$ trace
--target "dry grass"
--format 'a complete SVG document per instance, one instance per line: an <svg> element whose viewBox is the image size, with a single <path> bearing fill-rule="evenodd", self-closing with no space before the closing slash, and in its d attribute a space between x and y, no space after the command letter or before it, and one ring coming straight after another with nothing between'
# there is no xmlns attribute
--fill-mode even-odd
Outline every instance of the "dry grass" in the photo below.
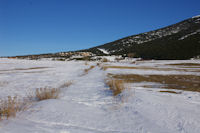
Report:
<svg viewBox="0 0 200 133"><path fill-rule="evenodd" d="M17 68L12 70L31 70L38 69L42 69L51 68L49 67L33 67L29 68Z"/></svg>
<svg viewBox="0 0 200 133"><path fill-rule="evenodd" d="M200 92L200 76L194 75L145 75L127 74L118 74L114 75L112 74L108 74L108 76L109 76L116 79L128 81L126 82L153 82L162 84L166 85L165 87L161 86L161 87L169 89L176 89L189 91L193 91Z"/></svg>
<svg viewBox="0 0 200 133"><path fill-rule="evenodd" d="M26 98L21 98L20 100L17 96L13 97L9 96L8 97L7 99L0 100L0 120L8 119L10 117L15 117L17 112L26 110L28 106L29 105L36 100L39 100L54 99L58 98L60 91L60 89L52 88L51 89L47 88L38 88L40 89L36 89L35 95L34 93L29 94Z"/></svg>
<svg viewBox="0 0 200 133"><path fill-rule="evenodd" d="M178 63L176 64L166 64L169 65L174 65L177 66L175 65L180 66L199 66L200 68L200 64L196 63Z"/></svg>
<svg viewBox="0 0 200 133"><path fill-rule="evenodd" d="M113 91L113 95L115 96L121 93L125 88L125 81L123 80L111 79L107 79L105 82L106 84L110 89L111 90Z"/></svg>
<svg viewBox="0 0 200 133"><path fill-rule="evenodd" d="M22 72L25 73L42 73L46 71L31 71L29 72Z"/></svg>
<svg viewBox="0 0 200 133"><path fill-rule="evenodd" d="M59 95L60 91L60 89L58 88L37 88L36 91L36 97L40 102L40 100L53 99L57 99Z"/></svg>
<svg viewBox="0 0 200 133"><path fill-rule="evenodd" d="M169 91L160 91L158 92L166 93L170 93L177 94L181 94L181 92Z"/></svg>
<svg viewBox="0 0 200 133"><path fill-rule="evenodd" d="M172 70L180 71L184 71L185 72L190 70L186 69L182 69L168 68L162 68L148 67L140 67L142 66L138 67L124 66L103 66L103 70L106 70L110 68L113 69L134 69L149 70L164 71L174 71Z"/></svg>
<svg viewBox="0 0 200 133"><path fill-rule="evenodd" d="M13 71L18 70L16 71L20 70L18 71L23 70L29 70L42 69L51 68L49 67L32 67L30 68L18 68L7 70L0 70L1 71Z"/></svg>
<svg viewBox="0 0 200 133"><path fill-rule="evenodd" d="M108 68L117 69L137 69L137 67L133 67L125 66L103 66L102 69L105 70L110 69Z"/></svg>
<svg viewBox="0 0 200 133"><path fill-rule="evenodd" d="M104 58L100 61L104 62L108 62L110 61L106 58Z"/></svg>
<svg viewBox="0 0 200 133"><path fill-rule="evenodd" d="M59 97L60 91L61 88L68 87L74 82L71 81L69 81L65 83L59 88L37 88L35 92L29 93L26 98L20 99L16 96L14 97L8 96L8 98L6 99L0 100L0 120L7 119L10 117L15 117L17 112L25 110L27 107L29 105L36 100L38 101L50 99L57 99Z"/></svg>
<svg viewBox="0 0 200 133"><path fill-rule="evenodd" d="M59 87L60 88L65 88L71 86L73 83L73 81L68 81L66 82Z"/></svg>
<svg viewBox="0 0 200 133"><path fill-rule="evenodd" d="M84 74L86 74L91 70L96 67L92 65L93 66L88 67L90 68L84 69Z"/></svg>
<svg viewBox="0 0 200 133"><path fill-rule="evenodd" d="M16 95L15 97L8 96L7 99L1 100L0 105L0 120L7 119L10 117L15 117L17 112L24 110L26 107L26 105L28 105L27 101L25 99L23 100L18 99Z"/></svg>

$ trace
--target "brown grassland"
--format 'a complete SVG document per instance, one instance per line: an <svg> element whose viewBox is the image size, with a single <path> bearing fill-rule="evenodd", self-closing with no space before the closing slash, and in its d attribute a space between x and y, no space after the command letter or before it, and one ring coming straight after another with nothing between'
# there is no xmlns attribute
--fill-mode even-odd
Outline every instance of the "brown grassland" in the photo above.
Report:
<svg viewBox="0 0 200 133"><path fill-rule="evenodd" d="M110 90L112 90L114 96L115 96L119 94L125 89L126 89L125 82L126 84L126 81L122 79L121 80L109 78L105 80L106 85L108 86Z"/></svg>
<svg viewBox="0 0 200 133"><path fill-rule="evenodd" d="M200 64L196 63L178 63L176 64L166 64L168 65L172 65L175 66L173 65L178 66L199 66L200 68Z"/></svg>
<svg viewBox="0 0 200 133"><path fill-rule="evenodd" d="M200 76L194 75L146 75L128 74L108 74L108 76L113 78L115 79L122 80L126 80L124 81L133 83L140 82L153 82L163 84L167 85L163 88L172 89L176 89L188 91L193 91L200 92Z"/></svg>
<svg viewBox="0 0 200 133"><path fill-rule="evenodd" d="M158 91L160 92L167 93L180 94L181 94L181 92L169 91Z"/></svg>
<svg viewBox="0 0 200 133"><path fill-rule="evenodd" d="M105 70L110 69L108 68L113 69L134 69L149 70L164 71L176 71L191 72L200 72L200 69L196 69L190 70L192 69L187 69L181 68L183 69L171 68L165 68L151 67L147 67L141 66L143 67L139 66L141 67L131 66L102 66L102 69ZM191 68L190 66L189 68Z"/></svg>
<svg viewBox="0 0 200 133"><path fill-rule="evenodd" d="M37 88L36 91L36 97L39 101L49 99L57 99L59 97L60 89L61 88Z"/></svg>

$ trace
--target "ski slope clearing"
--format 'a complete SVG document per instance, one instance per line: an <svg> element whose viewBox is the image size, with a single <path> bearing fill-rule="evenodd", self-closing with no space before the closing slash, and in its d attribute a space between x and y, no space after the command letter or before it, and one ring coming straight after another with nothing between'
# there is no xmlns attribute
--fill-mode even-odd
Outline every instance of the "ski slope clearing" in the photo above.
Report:
<svg viewBox="0 0 200 133"><path fill-rule="evenodd" d="M11 117L7 120L0 120L0 132L3 133L199 133L200 129L200 93L198 92L180 90L165 88L166 84L151 82L134 82L126 83L127 88L117 95L113 97L113 93L105 83L105 80L109 74L135 74L147 76L150 75L189 75L200 76L199 60L173 61L142 61L131 64L131 62L110 62L102 63L92 62L70 61L66 62L58 61L42 61L24 60L0 59L0 98L3 99L9 96L13 96L26 97L29 92L34 92L36 88L51 87L60 87L68 81L73 81L72 85L68 87L63 87L58 99L51 99L34 102L24 111L18 112L16 117ZM115 68L109 68L102 70L103 66L126 66L125 69ZM179 93L167 93L173 91ZM132 66L132 69L127 68Z"/></svg>

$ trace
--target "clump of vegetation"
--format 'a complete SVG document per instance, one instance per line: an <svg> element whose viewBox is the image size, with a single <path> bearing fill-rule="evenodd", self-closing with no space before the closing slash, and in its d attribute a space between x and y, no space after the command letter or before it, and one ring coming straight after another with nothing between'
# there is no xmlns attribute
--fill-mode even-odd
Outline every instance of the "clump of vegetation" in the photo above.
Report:
<svg viewBox="0 0 200 133"><path fill-rule="evenodd" d="M63 88L71 86L73 83L73 81L68 81L66 82L59 87L59 88Z"/></svg>
<svg viewBox="0 0 200 133"><path fill-rule="evenodd" d="M86 74L91 70L96 67L92 65L93 66L88 67L90 68L84 69L84 74Z"/></svg>
<svg viewBox="0 0 200 133"><path fill-rule="evenodd" d="M160 92L167 93L180 94L181 94L181 92L169 91L158 91Z"/></svg>
<svg viewBox="0 0 200 133"><path fill-rule="evenodd" d="M23 103L25 102L19 100L16 95L15 97L8 96L7 99L1 100L0 101L0 120L7 119L10 117L15 117L17 112L22 111L25 107L26 103Z"/></svg>
<svg viewBox="0 0 200 133"><path fill-rule="evenodd" d="M114 59L118 62L124 59L123 57L117 57Z"/></svg>
<svg viewBox="0 0 200 133"><path fill-rule="evenodd" d="M97 63L96 66L100 67L101 64L99 63Z"/></svg>
<svg viewBox="0 0 200 133"><path fill-rule="evenodd" d="M109 67L107 66L102 66L101 69L102 70L106 71Z"/></svg>
<svg viewBox="0 0 200 133"><path fill-rule="evenodd" d="M8 96L8 98L6 99L0 100L0 120L7 119L10 117L15 117L17 112L25 110L29 104L36 100L40 101L42 100L53 99L57 99L59 97L60 91L61 88L68 87L74 82L71 81L69 81L65 83L58 88L37 88L35 92L33 93L28 94L27 98L20 99L16 96L14 97Z"/></svg>
<svg viewBox="0 0 200 133"><path fill-rule="evenodd" d="M196 75L146 75L128 74L118 74L114 75L112 74L108 74L108 76L109 76L116 79L120 80L124 80L131 83L140 82L153 82L163 84L165 85L164 89L165 88L170 89L176 89L188 91L193 91L200 92L200 76ZM163 88L163 87L161 85L161 88Z"/></svg>
<svg viewBox="0 0 200 133"><path fill-rule="evenodd" d="M105 82L106 84L110 89L111 90L113 91L113 95L115 96L121 93L125 88L125 81L124 80L112 79L107 79Z"/></svg>
<svg viewBox="0 0 200 133"><path fill-rule="evenodd" d="M84 61L95 61L95 59L93 59L93 56L84 56L86 57L73 58L71 58L71 60Z"/></svg>
<svg viewBox="0 0 200 133"><path fill-rule="evenodd" d="M175 65L180 66L195 66L200 67L200 64L196 63L179 63L175 64L167 64L170 65L177 66Z"/></svg>
<svg viewBox="0 0 200 133"><path fill-rule="evenodd" d="M60 88L37 88L36 91L36 96L37 100L42 101L40 100L53 99L57 99L59 95L60 91Z"/></svg>
<svg viewBox="0 0 200 133"><path fill-rule="evenodd" d="M135 53L129 53L126 55L130 58L132 58L136 57L136 54Z"/></svg>
<svg viewBox="0 0 200 133"><path fill-rule="evenodd" d="M104 62L108 62L110 61L106 58L104 58L100 61Z"/></svg>
<svg viewBox="0 0 200 133"><path fill-rule="evenodd" d="M141 67L135 66L110 66L106 65L108 66L102 66L101 70L102 68L102 70L113 69L134 69L149 70L164 71L172 71L176 70L176 71L191 72L199 72L199 69L189 70L191 69L187 69L181 68L183 69L169 68L160 68L156 67L158 68L152 67L147 67L139 66Z"/></svg>

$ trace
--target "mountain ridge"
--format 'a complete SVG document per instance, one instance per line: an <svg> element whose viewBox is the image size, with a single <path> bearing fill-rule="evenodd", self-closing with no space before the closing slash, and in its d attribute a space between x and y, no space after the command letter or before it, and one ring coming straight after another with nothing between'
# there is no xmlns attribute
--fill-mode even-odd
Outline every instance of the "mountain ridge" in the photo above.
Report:
<svg viewBox="0 0 200 133"><path fill-rule="evenodd" d="M144 47L149 43L160 39L161 41L164 37L166 42L170 40L170 38L174 38L172 43L176 44L181 42L177 41L181 41L181 37L191 34L190 35L190 37L188 35L186 38L191 37L192 35L194 39L195 40L196 36L200 42L199 34L200 32L200 17L199 15L182 21L172 25L166 26L166 27L155 30L151 30L151 31L134 35L122 38L118 40L110 42L105 44L81 51L85 51L94 53L98 55L100 55L105 54L100 51L98 51L99 48L107 51L112 55L117 55L121 54L121 55L130 53L135 53L136 56L148 59L186 59L191 58L194 56L200 55L200 49L199 45L200 45L198 41L195 43L199 44L197 46L198 52L185 56L182 53L178 56L170 56L172 57L162 55L162 57L154 56L144 56L142 55L146 53L137 50L140 49L135 47L142 47L137 45L139 44L143 44L141 45L147 44ZM184 37L182 43L188 43ZM190 39L191 42L193 39ZM198 34L197 35L197 36L194 35ZM164 44L163 47L165 47ZM157 51L157 49L154 50ZM171 52L170 49L169 52Z"/></svg>
<svg viewBox="0 0 200 133"><path fill-rule="evenodd" d="M145 59L188 59L200 56L200 15L197 15L174 24L166 26L162 28L142 33L129 36L97 46L87 49L79 50L75 51L63 52L44 54L33 55L21 56L16 56L19 58L29 57L40 58L64 57L67 58L76 53L80 54L80 52L87 52L92 53L88 55L95 55L99 56L108 55L118 55L127 56L131 55L131 57L139 57Z"/></svg>

